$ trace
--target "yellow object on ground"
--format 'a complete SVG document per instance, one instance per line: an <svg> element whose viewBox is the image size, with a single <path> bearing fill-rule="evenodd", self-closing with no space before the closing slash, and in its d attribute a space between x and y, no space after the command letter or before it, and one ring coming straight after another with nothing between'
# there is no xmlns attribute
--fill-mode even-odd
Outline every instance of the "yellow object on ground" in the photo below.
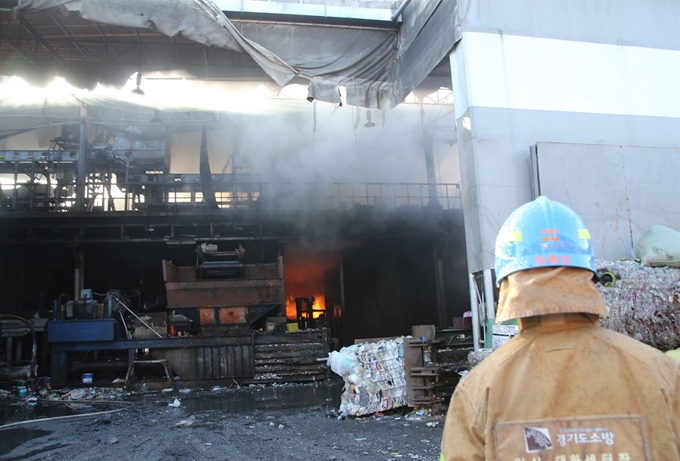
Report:
<svg viewBox="0 0 680 461"><path fill-rule="evenodd" d="M676 361L680 362L680 348L677 348L679 349L667 351L666 354L670 357Z"/></svg>

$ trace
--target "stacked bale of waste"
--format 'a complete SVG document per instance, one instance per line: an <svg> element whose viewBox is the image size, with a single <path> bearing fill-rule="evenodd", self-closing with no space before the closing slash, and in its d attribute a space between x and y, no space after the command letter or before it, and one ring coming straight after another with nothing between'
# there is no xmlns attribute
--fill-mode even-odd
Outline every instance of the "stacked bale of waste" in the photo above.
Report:
<svg viewBox="0 0 680 461"><path fill-rule="evenodd" d="M596 260L596 265L602 281L597 286L609 310L609 315L601 319L602 327L627 335L663 351L672 351L680 348L680 232L664 226L656 225L648 229L639 239L635 249L636 261L624 260L616 261ZM471 369L490 354L490 350L478 350L467 356ZM680 357L680 350L676 355Z"/></svg>
<svg viewBox="0 0 680 461"><path fill-rule="evenodd" d="M607 275L606 285L598 284L598 288L609 310L609 316L601 320L601 326L625 334L649 345L664 351L680 347L680 268L664 266L660 267L650 267L634 261L606 261L598 260L596 263L599 270Z"/></svg>
<svg viewBox="0 0 680 461"><path fill-rule="evenodd" d="M395 339L361 343L343 348L339 351L334 351L329 354L328 363L333 371L343 377L345 384L341 397L340 414L345 415L361 416L400 407L407 405L406 394L406 381L404 365L403 342L403 337Z"/></svg>

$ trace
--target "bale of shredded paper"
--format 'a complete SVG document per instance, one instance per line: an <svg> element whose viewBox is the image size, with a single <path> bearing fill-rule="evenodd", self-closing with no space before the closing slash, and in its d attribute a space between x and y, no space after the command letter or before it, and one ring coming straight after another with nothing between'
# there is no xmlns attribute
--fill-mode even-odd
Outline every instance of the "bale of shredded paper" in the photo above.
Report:
<svg viewBox="0 0 680 461"><path fill-rule="evenodd" d="M680 268L644 266L634 261L608 261L596 260L598 270L605 269L615 275L616 281L610 286L597 285L609 311L609 316L601 320L601 326L625 334L663 351L680 348Z"/></svg>
<svg viewBox="0 0 680 461"><path fill-rule="evenodd" d="M509 341L513 337L519 333L519 327L516 325L504 325L493 325L492 330L492 345L493 349L496 349Z"/></svg>
<svg viewBox="0 0 680 461"><path fill-rule="evenodd" d="M357 344L343 348L339 351L329 354L328 363L333 371L343 377L345 384L341 397L340 414L347 415L361 416L400 407L407 405L406 392L406 383L402 337L391 340L382 340Z"/></svg>
<svg viewBox="0 0 680 461"><path fill-rule="evenodd" d="M477 365L483 360L491 354L494 350L486 348L488 349L478 349L477 351L473 351L468 354L468 360L469 368L471 369Z"/></svg>

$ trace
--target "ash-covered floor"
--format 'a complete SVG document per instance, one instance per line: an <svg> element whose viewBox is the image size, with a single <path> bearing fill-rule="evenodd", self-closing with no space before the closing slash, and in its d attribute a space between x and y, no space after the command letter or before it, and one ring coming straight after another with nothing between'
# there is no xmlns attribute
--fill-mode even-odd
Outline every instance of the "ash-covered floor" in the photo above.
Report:
<svg viewBox="0 0 680 461"><path fill-rule="evenodd" d="M266 461L303 460L339 461L370 460L438 460L444 416L420 409L404 408L362 417L343 417L338 414L343 383L337 379L319 383L191 390L187 389L127 393L115 388L80 388L69 391L64 389L38 399L20 399L11 394L0 398L0 460L189 460ZM68 404L46 402L43 398L66 400L73 398ZM125 403L92 403L92 399L117 401ZM35 422L39 418L62 418Z"/></svg>

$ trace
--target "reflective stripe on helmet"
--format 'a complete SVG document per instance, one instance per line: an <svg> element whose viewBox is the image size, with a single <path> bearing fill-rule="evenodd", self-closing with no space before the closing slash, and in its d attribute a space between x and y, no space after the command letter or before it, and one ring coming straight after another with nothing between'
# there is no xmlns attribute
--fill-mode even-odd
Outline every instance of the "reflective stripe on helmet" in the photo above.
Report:
<svg viewBox="0 0 680 461"><path fill-rule="evenodd" d="M597 275L590 234L581 218L570 208L563 204L541 196L536 199L519 207L510 215L501 228L495 245L495 263L496 277L498 284L510 274L518 271L541 267L556 267L563 266L587 269Z"/></svg>

